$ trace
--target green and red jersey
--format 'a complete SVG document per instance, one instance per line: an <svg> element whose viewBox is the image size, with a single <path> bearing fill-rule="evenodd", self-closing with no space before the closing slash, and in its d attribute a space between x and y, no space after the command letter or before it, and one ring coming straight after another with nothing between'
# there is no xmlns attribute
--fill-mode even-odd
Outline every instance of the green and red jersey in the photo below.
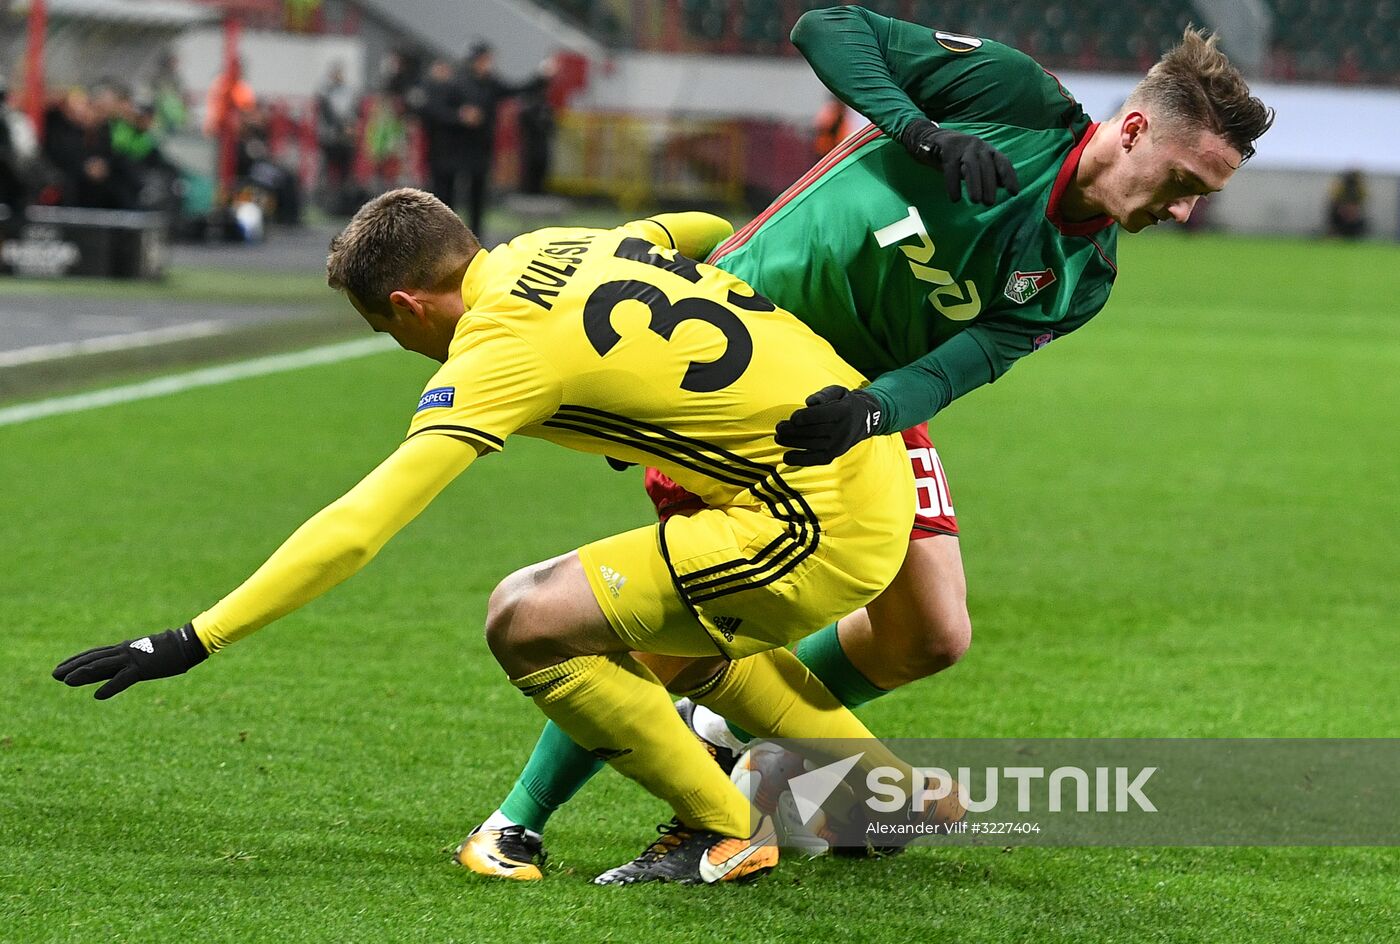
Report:
<svg viewBox="0 0 1400 944"><path fill-rule="evenodd" d="M875 124L843 142L763 213L710 254L710 261L753 284L774 302L799 316L873 382L869 388L885 406L881 433L907 428L927 419L958 396L1000 377L1016 360L1082 325L1105 305L1116 273L1116 225L1107 217L1069 223L1061 216L1060 202L1095 126L1057 79L1021 52L995 42L938 31L847 6L808 13L792 36L826 85ZM1013 161L1022 190L990 207L947 198L941 173L914 160L895 139L909 122L924 117L984 139Z"/></svg>

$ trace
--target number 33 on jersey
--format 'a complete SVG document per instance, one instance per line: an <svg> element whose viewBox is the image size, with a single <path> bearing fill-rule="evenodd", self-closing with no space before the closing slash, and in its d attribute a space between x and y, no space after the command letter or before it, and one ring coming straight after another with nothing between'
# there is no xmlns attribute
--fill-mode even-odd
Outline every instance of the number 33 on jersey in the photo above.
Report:
<svg viewBox="0 0 1400 944"><path fill-rule="evenodd" d="M552 228L528 234L473 259L462 285L467 311L459 325L447 360L431 381L410 426L409 436L429 432L459 436L492 451L516 432L628 461L665 466L664 457L689 450L709 456L676 477L712 505L727 502L751 483L757 466L780 466L782 449L773 442L771 430L813 391L832 384L859 386L865 378L838 358L828 343L735 276L681 255L667 227L648 219L611 230Z"/></svg>

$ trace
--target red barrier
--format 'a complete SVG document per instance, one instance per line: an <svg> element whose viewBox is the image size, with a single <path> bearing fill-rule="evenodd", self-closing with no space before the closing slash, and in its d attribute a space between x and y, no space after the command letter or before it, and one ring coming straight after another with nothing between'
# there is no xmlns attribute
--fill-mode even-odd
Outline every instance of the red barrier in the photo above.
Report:
<svg viewBox="0 0 1400 944"><path fill-rule="evenodd" d="M237 146L238 128L241 118L237 101L237 88L241 79L238 51L240 31L240 20L234 16L229 16L224 23L224 53L225 65L224 108L218 125L219 147L219 185L223 200L228 200L231 196L237 168Z"/></svg>
<svg viewBox="0 0 1400 944"><path fill-rule="evenodd" d="M47 0L31 0L28 29L25 69L25 109L41 142L44 129L43 113L44 107L44 52L46 40L47 14Z"/></svg>

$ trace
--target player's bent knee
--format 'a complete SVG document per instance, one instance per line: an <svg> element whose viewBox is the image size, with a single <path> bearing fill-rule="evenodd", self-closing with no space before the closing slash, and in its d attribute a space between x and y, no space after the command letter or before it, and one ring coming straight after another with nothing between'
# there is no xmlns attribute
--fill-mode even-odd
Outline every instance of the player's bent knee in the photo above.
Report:
<svg viewBox="0 0 1400 944"><path fill-rule="evenodd" d="M925 633L921 637L916 662L924 677L945 670L960 661L970 648L972 631L970 617L965 608L943 612L930 622Z"/></svg>
<svg viewBox="0 0 1400 944"><path fill-rule="evenodd" d="M945 668L954 664L962 659L970 648L972 639L972 628L970 616L965 607L947 614L941 619L930 655Z"/></svg>
<svg viewBox="0 0 1400 944"><path fill-rule="evenodd" d="M513 573L499 583L490 596L485 625L485 638L491 653L510 677L515 678L562 659L553 650L553 639L540 631L544 622L537 617L542 602L540 564Z"/></svg>
<svg viewBox="0 0 1400 944"><path fill-rule="evenodd" d="M880 678L883 685L903 684L943 671L964 658L971 644L972 629L966 601L966 584L958 539L948 534L913 542L899 575L886 591L867 607L872 645L888 657L884 662L893 672Z"/></svg>
<svg viewBox="0 0 1400 944"><path fill-rule="evenodd" d="M486 641L494 657L511 678L518 678L578 656L622 652L630 648L616 636L599 607L575 553L518 570L500 583L490 597L485 628Z"/></svg>
<svg viewBox="0 0 1400 944"><path fill-rule="evenodd" d="M883 647L892 658L890 664L898 666L899 684L906 684L945 670L958 662L965 656L971 645L972 630L970 617L965 607L943 608L935 613L922 614L924 618L903 623L896 632L885 631L877 633L885 642Z"/></svg>
<svg viewBox="0 0 1400 944"><path fill-rule="evenodd" d="M494 658L510 673L513 651L518 643L518 609L525 590L520 579L521 572L516 572L503 580L494 588L489 599L484 629L486 642Z"/></svg>

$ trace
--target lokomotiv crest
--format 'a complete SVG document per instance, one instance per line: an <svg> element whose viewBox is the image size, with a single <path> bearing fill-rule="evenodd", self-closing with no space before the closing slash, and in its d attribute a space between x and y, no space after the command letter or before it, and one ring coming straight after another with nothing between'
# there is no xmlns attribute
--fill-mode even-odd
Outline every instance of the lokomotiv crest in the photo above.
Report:
<svg viewBox="0 0 1400 944"><path fill-rule="evenodd" d="M1019 304L1023 304L1044 289L1055 282L1056 278L1052 269L1027 272L1014 271L1007 282L1004 292L1007 298Z"/></svg>

